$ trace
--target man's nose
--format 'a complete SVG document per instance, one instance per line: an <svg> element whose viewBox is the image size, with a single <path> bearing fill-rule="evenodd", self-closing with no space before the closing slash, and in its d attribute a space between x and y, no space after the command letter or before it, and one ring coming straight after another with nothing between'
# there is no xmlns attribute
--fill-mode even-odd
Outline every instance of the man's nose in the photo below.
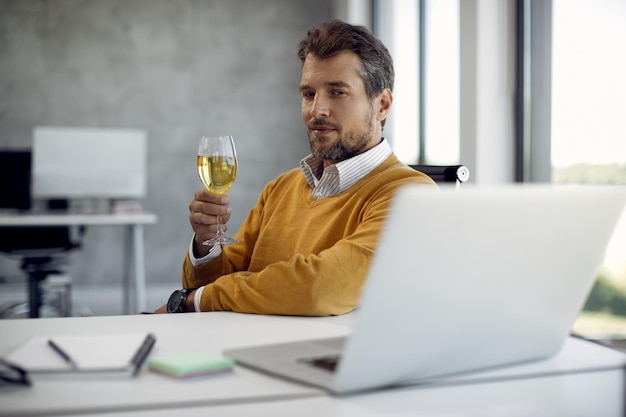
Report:
<svg viewBox="0 0 626 417"><path fill-rule="evenodd" d="M328 117L330 114L330 106L327 99L324 98L319 95L316 95L313 102L312 106L310 110L310 116L314 118L319 118Z"/></svg>

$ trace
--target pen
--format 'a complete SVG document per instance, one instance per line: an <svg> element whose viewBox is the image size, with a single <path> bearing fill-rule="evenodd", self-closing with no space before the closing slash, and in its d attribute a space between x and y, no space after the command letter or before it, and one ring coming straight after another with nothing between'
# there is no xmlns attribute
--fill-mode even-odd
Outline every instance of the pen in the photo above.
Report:
<svg viewBox="0 0 626 417"><path fill-rule="evenodd" d="M152 334L148 334L142 345L135 355L132 360L133 370L132 376L134 376L138 373L141 366L147 357L155 343L157 338Z"/></svg>
<svg viewBox="0 0 626 417"><path fill-rule="evenodd" d="M78 369L77 365L76 364L72 359L67 352L66 352L57 344L51 339L48 339L48 344L58 355L62 357L64 361L71 365L73 369Z"/></svg>

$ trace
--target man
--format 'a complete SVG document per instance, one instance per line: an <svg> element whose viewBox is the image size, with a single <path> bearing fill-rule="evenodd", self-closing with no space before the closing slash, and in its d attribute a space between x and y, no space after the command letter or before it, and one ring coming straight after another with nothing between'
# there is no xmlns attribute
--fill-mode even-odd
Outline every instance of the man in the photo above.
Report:
<svg viewBox="0 0 626 417"><path fill-rule="evenodd" d="M310 142L311 154L301 161L300 166L277 177L263 188L257 203L234 236L241 243L211 247L203 246L202 242L214 236L218 215L225 223L231 215L228 196L198 190L189 206L191 226L195 234L184 262L182 284L187 290L175 291L166 305L156 312L233 311L249 313L318 316L343 314L355 308L392 198L397 188L407 184L435 185L429 177L410 168L396 158L382 134L384 122L391 108L394 71L391 57L385 46L365 28L334 20L310 29L300 44L298 54L303 64L300 88L302 99L302 117Z"/></svg>

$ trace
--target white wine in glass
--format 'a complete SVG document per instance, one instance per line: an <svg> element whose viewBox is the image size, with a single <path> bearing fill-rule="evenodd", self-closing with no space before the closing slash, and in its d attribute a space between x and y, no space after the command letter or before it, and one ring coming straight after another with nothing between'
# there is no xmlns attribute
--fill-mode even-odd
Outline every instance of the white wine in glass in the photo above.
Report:
<svg viewBox="0 0 626 417"><path fill-rule="evenodd" d="M211 137L203 136L199 141L197 164L199 176L206 189L214 193L223 194L227 192L233 184L237 173L237 160L233 136L215 136ZM221 216L217 216L218 225L218 230L216 236L208 240L203 242L204 245L213 246L217 244L222 245L226 245L239 242L237 240L226 236L223 230L223 226L221 222Z"/></svg>

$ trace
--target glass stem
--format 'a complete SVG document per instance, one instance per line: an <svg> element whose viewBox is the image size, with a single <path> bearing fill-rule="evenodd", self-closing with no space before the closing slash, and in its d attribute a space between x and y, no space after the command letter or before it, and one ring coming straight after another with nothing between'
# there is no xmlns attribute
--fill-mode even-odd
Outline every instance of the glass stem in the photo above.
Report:
<svg viewBox="0 0 626 417"><path fill-rule="evenodd" d="M221 215L217 215L217 230L216 237L218 238L222 238L224 235L223 225L221 221Z"/></svg>

